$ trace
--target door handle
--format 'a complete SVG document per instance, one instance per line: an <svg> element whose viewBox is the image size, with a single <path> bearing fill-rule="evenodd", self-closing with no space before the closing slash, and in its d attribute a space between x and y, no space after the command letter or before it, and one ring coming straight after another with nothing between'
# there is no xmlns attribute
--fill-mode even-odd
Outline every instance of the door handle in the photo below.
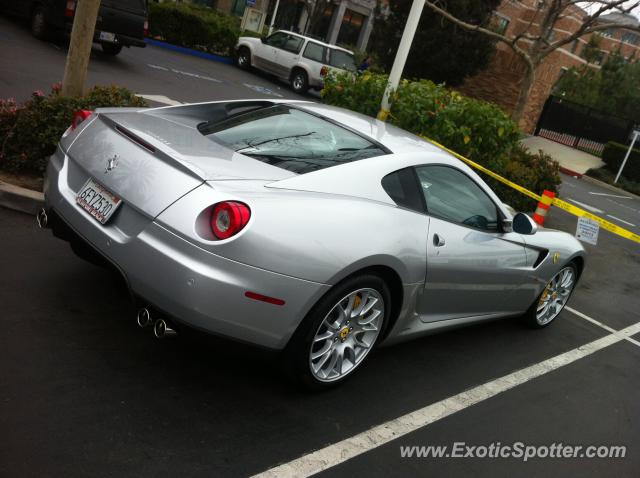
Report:
<svg viewBox="0 0 640 478"><path fill-rule="evenodd" d="M445 245L445 241L443 237L436 233L435 233L433 237L433 240L434 246L439 247L441 247Z"/></svg>

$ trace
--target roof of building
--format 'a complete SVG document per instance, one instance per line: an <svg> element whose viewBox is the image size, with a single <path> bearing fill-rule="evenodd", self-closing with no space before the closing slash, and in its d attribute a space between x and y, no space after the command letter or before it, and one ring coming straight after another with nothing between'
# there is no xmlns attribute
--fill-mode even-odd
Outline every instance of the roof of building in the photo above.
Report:
<svg viewBox="0 0 640 478"><path fill-rule="evenodd" d="M634 16L627 13L616 12L601 16L598 20L603 22L610 23L619 23L628 25L636 27L640 26L640 21Z"/></svg>

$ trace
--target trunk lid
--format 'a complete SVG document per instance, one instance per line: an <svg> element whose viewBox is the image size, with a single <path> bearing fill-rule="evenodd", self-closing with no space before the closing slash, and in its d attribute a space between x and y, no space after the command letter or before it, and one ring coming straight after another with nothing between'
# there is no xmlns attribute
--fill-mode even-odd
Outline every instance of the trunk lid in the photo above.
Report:
<svg viewBox="0 0 640 478"><path fill-rule="evenodd" d="M207 180L228 180L259 179L273 181L296 175L234 152L204 137L195 126L160 116L131 111L97 110L77 136L61 141L70 159L70 178L75 179L70 185L76 193L90 177L121 198L128 205L150 217L154 218L175 201Z"/></svg>

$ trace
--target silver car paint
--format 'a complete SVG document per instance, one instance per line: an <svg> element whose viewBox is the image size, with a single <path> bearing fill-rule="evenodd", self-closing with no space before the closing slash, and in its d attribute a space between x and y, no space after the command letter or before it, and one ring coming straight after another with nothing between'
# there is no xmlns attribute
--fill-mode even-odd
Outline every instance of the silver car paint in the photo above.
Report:
<svg viewBox="0 0 640 478"><path fill-rule="evenodd" d="M407 166L422 164L444 164L458 168L481 186L507 218L511 216L499 199L469 167L432 145L408 133L375 120L328 106L297 102L298 106L329 117L384 144L395 153L348 163L299 176L223 148L201 135L195 127L198 119L162 116L183 110L166 108L138 111L102 110L64 138L49 163L45 193L47 206L54 209L75 231L121 269L133 292L179 320L208 331L277 349L283 348L310 308L331 286L352 273L370 266L383 266L397 273L402 283L402 309L386 343L461 324L524 312L559 268L574 257L584 255L584 249L571 235L545 229L530 237L511 233L485 233L397 207L379 183L384 175ZM249 205L253 215L245 229L229 240L215 241L207 235L206 214L212 204L222 200L241 200ZM93 177L123 198L124 204L107 225L100 225L75 204L75 194L89 177ZM151 153L114 129L116 124L155 146L157 152ZM245 298L246 290L286 300L282 307ZM121 156L116 169L105 174L105 163L114 154ZM435 249L432 238L436 233L445 237L447 245ZM532 268L541 251L549 251L539 266ZM562 259L554 263L555 251Z"/></svg>

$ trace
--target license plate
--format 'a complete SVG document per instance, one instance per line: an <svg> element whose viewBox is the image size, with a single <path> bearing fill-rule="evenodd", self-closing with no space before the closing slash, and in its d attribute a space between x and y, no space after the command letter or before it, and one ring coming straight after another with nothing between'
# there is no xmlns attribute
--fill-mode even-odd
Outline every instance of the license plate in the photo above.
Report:
<svg viewBox="0 0 640 478"><path fill-rule="evenodd" d="M114 33L106 32L100 32L99 37L100 40L102 41L115 42L115 35Z"/></svg>
<svg viewBox="0 0 640 478"><path fill-rule="evenodd" d="M116 196L94 180L90 178L79 191L76 197L76 201L81 207L102 224L105 224L122 202L120 198Z"/></svg>

